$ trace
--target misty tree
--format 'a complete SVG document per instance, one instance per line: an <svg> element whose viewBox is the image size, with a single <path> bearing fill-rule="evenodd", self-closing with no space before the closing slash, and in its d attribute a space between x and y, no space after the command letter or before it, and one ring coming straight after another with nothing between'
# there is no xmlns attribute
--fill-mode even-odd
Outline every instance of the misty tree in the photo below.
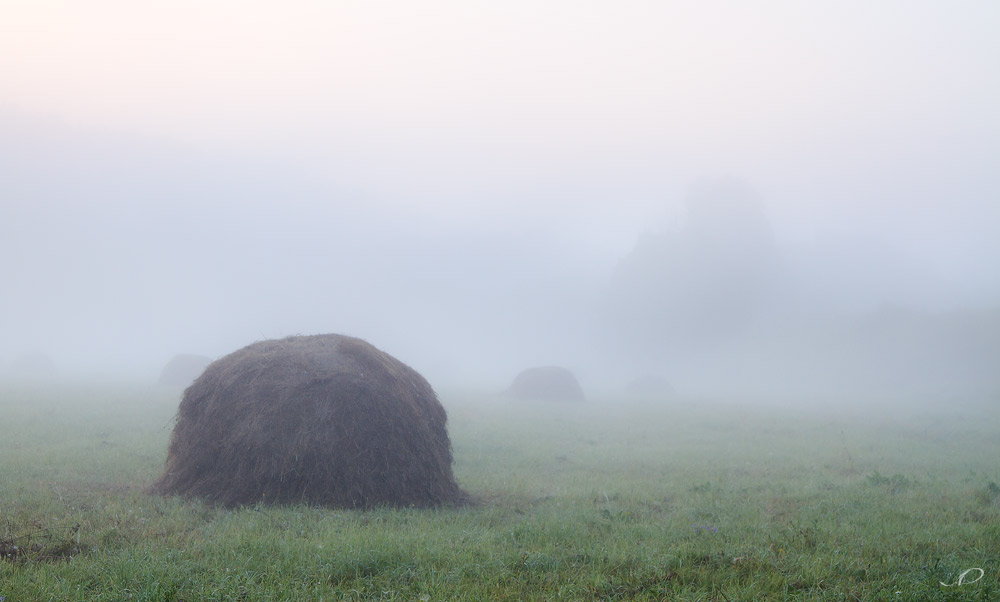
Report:
<svg viewBox="0 0 1000 602"><path fill-rule="evenodd" d="M747 184L734 178L704 180L694 186L685 200L685 219L681 228L645 235L615 269L605 298L603 322L610 341L623 351L650 352L683 352L697 348L709 348L740 333L753 323L774 286L778 262L778 255L772 230L759 197Z"/></svg>

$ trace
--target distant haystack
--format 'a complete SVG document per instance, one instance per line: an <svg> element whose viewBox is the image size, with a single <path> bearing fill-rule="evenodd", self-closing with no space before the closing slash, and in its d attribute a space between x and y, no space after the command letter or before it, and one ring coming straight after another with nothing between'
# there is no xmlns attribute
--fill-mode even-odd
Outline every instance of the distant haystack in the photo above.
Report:
<svg viewBox="0 0 1000 602"><path fill-rule="evenodd" d="M514 398L526 400L567 401L585 401L585 396L574 374L566 368L555 366L545 366L526 369L517 375L505 394Z"/></svg>
<svg viewBox="0 0 1000 602"><path fill-rule="evenodd" d="M446 428L446 413L429 384L414 370L362 340L339 334L292 337L255 343L213 362L184 394L169 448L165 472L151 489L158 493L201 497L230 506L264 503L304 503L347 508L382 506L429 506L462 502L466 497L453 480L451 447Z"/></svg>
<svg viewBox="0 0 1000 602"><path fill-rule="evenodd" d="M41 352L32 352L19 355L10 365L8 371L9 376L16 379L39 380L52 378L58 376L58 370L54 361L49 355Z"/></svg>
<svg viewBox="0 0 1000 602"><path fill-rule="evenodd" d="M212 361L210 357L194 354L178 354L169 360L162 370L158 383L167 386L187 387L199 376Z"/></svg>
<svg viewBox="0 0 1000 602"><path fill-rule="evenodd" d="M637 377L628 384L626 388L626 392L631 395L639 397L661 397L668 396L674 393L673 387L666 379L657 375L648 374Z"/></svg>

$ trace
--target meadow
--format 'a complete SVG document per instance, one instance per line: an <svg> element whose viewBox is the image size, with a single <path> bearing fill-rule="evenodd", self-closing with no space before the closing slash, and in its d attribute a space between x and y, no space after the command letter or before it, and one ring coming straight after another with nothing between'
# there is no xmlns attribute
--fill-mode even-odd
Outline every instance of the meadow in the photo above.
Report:
<svg viewBox="0 0 1000 602"><path fill-rule="evenodd" d="M891 405L778 403L677 397L665 399L595 399L583 405L514 403L499 397L465 392L438 392L448 412L456 479L477 501L459 508L346 511L305 506L222 509L200 501L150 496L144 490L161 472L180 391L149 386L94 383L43 387L0 386L0 601L87 600L185 601L326 600L741 600L1000 600L1000 400L941 400Z"/></svg>

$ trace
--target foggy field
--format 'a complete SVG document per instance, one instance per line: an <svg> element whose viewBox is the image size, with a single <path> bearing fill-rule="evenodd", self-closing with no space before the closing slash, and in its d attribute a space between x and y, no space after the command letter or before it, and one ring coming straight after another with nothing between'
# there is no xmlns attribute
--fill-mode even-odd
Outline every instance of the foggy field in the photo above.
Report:
<svg viewBox="0 0 1000 602"><path fill-rule="evenodd" d="M85 385L43 389L7 385L0 392L0 594L8 602L27 600L753 600L769 599L902 600L996 600L1000 567L1000 416L994 400L906 404L869 410L863 400L846 400L835 409L807 410L791 404L684 398L650 400L594 399L584 404L535 404L458 391L438 392L448 412L457 480L479 503L452 509L347 511L305 507L220 509L195 501L148 496L144 490L161 472L180 391L149 386Z"/></svg>
<svg viewBox="0 0 1000 602"><path fill-rule="evenodd" d="M831 2L537 0L409 2L149 2L43 0L0 4L0 602L81 601L478 600L903 601L1000 599L1000 1L839 0ZM244 364L242 350L317 335L358 338L375 349L344 357L303 352ZM260 499L321 500L340 494L366 511L264 506ZM207 408L191 395L171 440L183 388L193 382L214 400ZM157 491L203 494L251 506L228 510L199 499L153 496ZM585 401L541 405L512 398L543 393L526 383L545 384L544 396ZM378 491L410 495L399 510L376 505ZM421 510L408 505L465 499L475 503Z"/></svg>

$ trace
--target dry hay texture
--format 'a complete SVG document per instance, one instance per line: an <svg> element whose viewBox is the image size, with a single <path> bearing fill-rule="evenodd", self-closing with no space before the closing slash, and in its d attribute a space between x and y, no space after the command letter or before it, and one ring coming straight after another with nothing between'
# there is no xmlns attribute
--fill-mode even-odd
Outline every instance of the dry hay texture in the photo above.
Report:
<svg viewBox="0 0 1000 602"><path fill-rule="evenodd" d="M453 480L451 447L446 428L446 413L428 382L414 370L362 340L331 333L258 342L215 361L184 393L169 448L165 472L151 488L156 493L199 497L228 506L298 503L347 508L386 506L430 506L464 502L467 496Z"/></svg>
<svg viewBox="0 0 1000 602"><path fill-rule="evenodd" d="M509 397L526 400L563 401L585 401L585 395L578 381L571 371L565 368L556 366L544 366L529 368L519 373L505 393Z"/></svg>
<svg viewBox="0 0 1000 602"><path fill-rule="evenodd" d="M162 370L159 380L159 384L169 386L186 387L192 383L198 376L202 374L206 367L211 364L212 359L206 356L193 354L178 354L169 360Z"/></svg>

